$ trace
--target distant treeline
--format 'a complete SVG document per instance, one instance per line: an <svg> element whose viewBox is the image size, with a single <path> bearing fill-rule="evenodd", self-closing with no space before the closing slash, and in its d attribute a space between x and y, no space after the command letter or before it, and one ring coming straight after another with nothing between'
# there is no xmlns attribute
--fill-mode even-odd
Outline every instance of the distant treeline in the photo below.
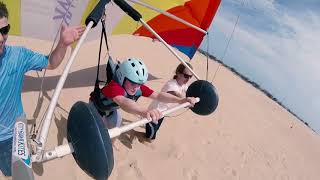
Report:
<svg viewBox="0 0 320 180"><path fill-rule="evenodd" d="M290 109L280 102L277 98L273 97L271 93L270 93L266 90L262 88L256 83L252 81L247 77L241 74L232 67L231 67L227 65L223 62L215 57L216 56L211 55L204 51L200 49L198 51L202 54L206 56L209 56L209 58L219 63L224 66L224 67L228 69L238 76L243 80L247 82L264 93L267 96L281 106L285 109L290 113L293 115L302 122L313 131L316 132L315 130L311 128L307 122L306 122L296 114L290 110Z"/></svg>

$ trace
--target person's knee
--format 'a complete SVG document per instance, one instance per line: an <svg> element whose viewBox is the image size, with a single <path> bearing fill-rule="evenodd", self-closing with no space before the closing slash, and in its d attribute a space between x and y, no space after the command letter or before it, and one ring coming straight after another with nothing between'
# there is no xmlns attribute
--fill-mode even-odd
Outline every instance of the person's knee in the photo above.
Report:
<svg viewBox="0 0 320 180"><path fill-rule="evenodd" d="M122 123L122 118L120 112L117 111L116 115L117 113L116 117L117 121L116 119L117 123L116 122L118 128L119 127L120 127Z"/></svg>
<svg viewBox="0 0 320 180"><path fill-rule="evenodd" d="M122 122L122 118L120 113L117 110L113 111L109 113L108 114L108 115L102 117L104 118L102 118L105 125L108 129L111 129L116 127L120 127Z"/></svg>

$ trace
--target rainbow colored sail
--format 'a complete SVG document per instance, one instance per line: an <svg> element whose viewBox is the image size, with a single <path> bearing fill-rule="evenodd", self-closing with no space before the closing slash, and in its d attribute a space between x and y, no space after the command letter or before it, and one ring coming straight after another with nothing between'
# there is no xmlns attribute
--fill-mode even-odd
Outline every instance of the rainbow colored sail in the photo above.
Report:
<svg viewBox="0 0 320 180"><path fill-rule="evenodd" d="M137 4L132 4L134 8L141 13L144 20L169 44L185 54L191 59L200 45L205 34L195 29L173 19L164 15ZM156 1L158 0L146 0L142 1L139 1L170 13L202 29L207 31L216 13L221 1L219 0L164 0ZM118 16L118 18L111 20L109 18L109 24L115 24L111 29L113 34L132 34L154 38L155 38L148 30L127 16ZM110 6L116 6L109 4L110 11L116 11L111 9Z"/></svg>
<svg viewBox="0 0 320 180"><path fill-rule="evenodd" d="M57 33L62 21L68 25L74 25L83 24L85 19L93 7L97 4L98 0L33 0L11 0L5 2L9 10L9 21L12 27L10 34L30 37L40 39L53 40ZM140 5L128 1L135 9L141 13L144 20L169 44L185 54L191 59L200 45L205 35L204 33L166 16ZM209 27L220 4L220 0L141 0L139 1L172 14L206 31ZM108 34L131 34L155 38L151 33L124 13L116 4L109 2L106 7L106 22ZM101 34L95 29L90 35L94 33L96 38Z"/></svg>

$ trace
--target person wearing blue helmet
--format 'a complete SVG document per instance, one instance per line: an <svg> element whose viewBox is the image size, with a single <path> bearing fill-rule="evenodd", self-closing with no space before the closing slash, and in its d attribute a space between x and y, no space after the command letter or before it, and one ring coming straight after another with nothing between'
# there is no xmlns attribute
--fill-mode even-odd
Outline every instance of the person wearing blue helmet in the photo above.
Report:
<svg viewBox="0 0 320 180"><path fill-rule="evenodd" d="M162 92L156 92L149 88L145 84L148 78L148 71L146 65L138 58L129 58L122 62L115 71L115 75L111 81L107 85L102 88L101 92L103 105L105 107L96 106L103 120L105 125L109 128L119 127L121 124L121 116L119 112L119 108L120 108L127 112L138 115L144 118L151 120L156 123L163 116L157 108L153 109L148 109L141 106L135 102L142 96L147 97L161 102L170 103L181 103L190 102L192 107L196 101L194 97L183 98L172 95L168 93Z"/></svg>

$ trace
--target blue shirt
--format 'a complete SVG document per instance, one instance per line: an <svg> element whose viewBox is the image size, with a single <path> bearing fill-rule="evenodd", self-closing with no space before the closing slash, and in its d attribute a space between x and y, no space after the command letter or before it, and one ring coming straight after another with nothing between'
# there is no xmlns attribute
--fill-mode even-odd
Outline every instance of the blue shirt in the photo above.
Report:
<svg viewBox="0 0 320 180"><path fill-rule="evenodd" d="M48 56L43 55L32 51L23 47L13 46L5 46L4 51L0 57L0 141L2 141L11 138L13 135L13 129L16 119L24 114L21 97L21 92L23 83L24 75L27 71L34 70L39 71L48 66Z"/></svg>

